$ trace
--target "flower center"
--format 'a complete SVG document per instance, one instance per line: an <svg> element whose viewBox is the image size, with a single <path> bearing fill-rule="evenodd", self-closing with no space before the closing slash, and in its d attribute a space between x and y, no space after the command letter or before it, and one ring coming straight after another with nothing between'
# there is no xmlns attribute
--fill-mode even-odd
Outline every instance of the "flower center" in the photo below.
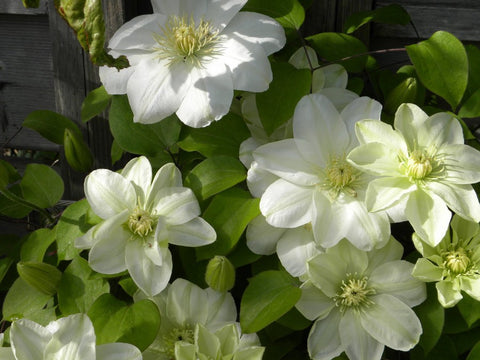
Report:
<svg viewBox="0 0 480 360"><path fill-rule="evenodd" d="M345 159L345 155L341 157L335 157L331 159L325 170L326 179L325 183L325 187L328 191L333 200L334 199L337 198L340 192L344 191L351 196L356 197L357 193L352 186L354 182L358 179L359 171L351 166Z"/></svg>
<svg viewBox="0 0 480 360"><path fill-rule="evenodd" d="M210 22L202 19L197 25L191 17L189 21L186 16L180 17L174 16L170 16L169 20L163 29L163 34L155 34L154 37L159 46L156 48L159 58L169 60L170 64L182 61L190 64L196 67L202 67L202 62L220 53L219 48L220 39L218 30L214 29Z"/></svg>
<svg viewBox="0 0 480 360"><path fill-rule="evenodd" d="M175 360L175 346L176 342L181 341L187 342L193 345L194 341L194 330L188 325L184 328L175 328L163 336L163 343L162 352L170 358L168 359Z"/></svg>
<svg viewBox="0 0 480 360"><path fill-rule="evenodd" d="M428 176L432 172L433 166L433 159L429 156L427 152L419 150L415 150L410 153L406 162L406 174L411 181L421 180Z"/></svg>
<svg viewBox="0 0 480 360"><path fill-rule="evenodd" d="M342 284L339 291L334 298L336 306L340 306L341 313L348 309L359 310L363 307L370 305L374 303L369 299L369 296L376 293L374 289L368 287L368 278L366 277L359 278L356 274L352 275L347 273L347 279L342 281Z"/></svg>
<svg viewBox="0 0 480 360"><path fill-rule="evenodd" d="M128 228L135 234L144 237L148 236L153 230L155 220L151 217L150 213L138 207L130 214L130 215L127 221Z"/></svg>
<svg viewBox="0 0 480 360"><path fill-rule="evenodd" d="M466 272L470 264L470 259L466 251L462 248L459 248L453 251L448 251L444 256L445 261L444 263L446 268L452 272L456 274L460 274Z"/></svg>

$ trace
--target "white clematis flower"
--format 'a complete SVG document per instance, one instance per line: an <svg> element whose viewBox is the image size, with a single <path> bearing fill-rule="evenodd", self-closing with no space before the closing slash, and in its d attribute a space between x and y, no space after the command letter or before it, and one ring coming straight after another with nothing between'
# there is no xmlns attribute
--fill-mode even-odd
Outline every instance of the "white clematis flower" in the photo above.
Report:
<svg viewBox="0 0 480 360"><path fill-rule="evenodd" d="M158 306L161 319L160 328L155 340L143 353L143 359L148 360L168 360L175 359L175 347L178 342L194 344L196 325L201 325L210 331L216 331L227 325L235 323L237 316L236 306L232 296L229 292L222 293L214 291L210 288L202 289L196 285L184 279L177 279L159 294L150 299ZM134 297L136 301L146 298L145 294L139 292Z"/></svg>
<svg viewBox="0 0 480 360"><path fill-rule="evenodd" d="M130 344L122 343L114 343L99 345L95 344L96 338L93 326L87 315L83 314L75 314L51 322L45 327L26 319L21 319L13 322L10 333L11 348L0 348L0 358L4 360L49 360L53 359L72 360L91 360L95 359L102 360L142 360L141 350Z"/></svg>
<svg viewBox="0 0 480 360"><path fill-rule="evenodd" d="M383 248L365 252L354 247L344 239L335 246L309 260L307 267L308 281L301 285L302 295L295 307L309 320L315 320L308 337L308 350L311 358L315 360L329 360L345 352L350 360L380 360L385 346L398 350L407 351L416 345L422 332L421 324L411 307L418 305L426 299L426 285L411 276L413 264L401 260L403 247L392 237Z"/></svg>
<svg viewBox="0 0 480 360"><path fill-rule="evenodd" d="M193 127L202 127L224 116L229 110L232 101L234 89L257 92L265 91L273 79L268 56L282 48L285 43L284 29L274 20L266 15L249 12L238 12L248 0L152 0L154 14L139 16L123 25L110 40L111 55L126 55L131 66L120 71L106 67L100 68L100 77L107 91L112 94L127 94L134 116L134 122L155 123L174 113L186 124Z"/></svg>
<svg viewBox="0 0 480 360"><path fill-rule="evenodd" d="M459 121L447 113L439 113L429 116L415 104L403 104L396 111L394 123L395 131L390 125L380 122L366 120L358 123L356 131L361 145L349 154L348 160L358 168L380 177L369 184L366 196L367 207L372 211L383 211L394 207L403 210L404 217L409 221L418 235L432 246L438 245L447 231L451 216L449 209L466 219L476 222L480 222L480 205L475 192L470 184L480 182L480 152L464 144L463 132Z"/></svg>
<svg viewBox="0 0 480 360"><path fill-rule="evenodd" d="M331 247L338 243L342 238L346 238L360 249L367 250L384 245L390 236L390 225L386 213L368 213L364 200L365 193L370 177L347 163L346 156L357 144L354 132L355 123L361 119L375 119L379 121L381 106L378 102L366 97L359 98L350 103L339 113L333 104L324 95L312 94L302 98L295 109L293 124L294 138L280 141L261 146L253 152L257 167L274 175L279 179L270 184L264 182L266 188L261 196L260 209L269 224L281 228L294 228L308 223L312 223L313 233L318 245L325 248Z"/></svg>
<svg viewBox="0 0 480 360"><path fill-rule="evenodd" d="M147 158L142 156L131 160L120 173L104 169L95 170L86 177L84 186L86 197L94 213L104 220L88 231L86 235L76 240L75 247L83 249L90 249L88 261L93 270L105 274L115 274L127 270L138 287L149 295L156 295L165 288L170 278L172 270L172 258L167 244L195 247L212 243L217 238L214 229L200 217L200 207L191 189L183 187L180 171L172 164L167 164L158 170L152 182L152 168Z"/></svg>

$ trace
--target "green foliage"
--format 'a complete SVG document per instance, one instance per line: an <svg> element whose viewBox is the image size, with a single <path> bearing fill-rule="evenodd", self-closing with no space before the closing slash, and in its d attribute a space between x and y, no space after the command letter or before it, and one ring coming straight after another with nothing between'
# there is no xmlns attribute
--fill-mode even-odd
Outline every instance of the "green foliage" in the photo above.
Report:
<svg viewBox="0 0 480 360"><path fill-rule="evenodd" d="M20 255L20 260L27 262L42 262L45 256L46 251L52 244L55 240L55 233L52 229L42 228L29 234L24 242L21 248Z"/></svg>
<svg viewBox="0 0 480 360"><path fill-rule="evenodd" d="M56 293L56 290L62 274L55 266L40 262L24 262L22 261L17 263L17 270L21 278L29 285L44 294L52 296Z"/></svg>
<svg viewBox="0 0 480 360"><path fill-rule="evenodd" d="M55 112L47 110L37 110L28 115L23 122L23 126L34 130L47 139L59 145L63 145L65 129L68 129L80 138L82 136L81 132L77 125L73 121L66 117Z"/></svg>
<svg viewBox="0 0 480 360"><path fill-rule="evenodd" d="M41 208L46 208L54 206L61 198L63 194L64 188L63 180L61 178L55 171L46 165L38 164L28 164L26 168L22 179L20 183L20 187L22 192L23 198L27 201Z"/></svg>
<svg viewBox="0 0 480 360"><path fill-rule="evenodd" d="M346 34L329 32L324 32L306 38L310 45L317 51L321 58L323 58L328 61L340 63L343 66L350 72L357 73L362 71L366 65L367 55L359 56L367 52L366 46L358 39L352 36Z"/></svg>
<svg viewBox="0 0 480 360"><path fill-rule="evenodd" d="M129 305L109 294L103 294L96 300L87 313L92 320L95 330L97 344L102 344L114 342L124 342L132 344L136 346L142 351L148 347L153 341L156 336L160 323L160 315L156 305L149 300L142 300Z"/></svg>
<svg viewBox="0 0 480 360"><path fill-rule="evenodd" d="M403 7L397 4L393 4L386 6L374 9L376 10L359 12L353 14L346 20L343 28L345 33L350 34L361 27L371 22L390 24L394 24L407 25L411 20L409 15Z"/></svg>
<svg viewBox="0 0 480 360"><path fill-rule="evenodd" d="M242 297L240 311L240 323L244 331L248 333L259 331L288 312L295 304L301 296L301 291L296 285L294 278L284 271L267 271L259 274L249 280L249 284Z"/></svg>
<svg viewBox="0 0 480 360"><path fill-rule="evenodd" d="M427 286L428 294L426 301L414 309L422 324L423 332L420 339L419 345L423 350L425 354L428 354L436 345L442 333L444 321L444 309L437 300L436 291L434 286Z"/></svg>
<svg viewBox="0 0 480 360"><path fill-rule="evenodd" d="M68 129L65 129L64 138L64 147L65 157L69 165L75 170L79 172L87 172L92 169L93 163L93 156L90 151L87 144L83 141L82 137L77 136L77 135Z"/></svg>
<svg viewBox="0 0 480 360"><path fill-rule="evenodd" d="M210 245L196 248L196 252L198 260L208 259L216 255L228 255L238 242L248 223L259 214L259 199L255 199L246 191L236 188L232 188L218 194L214 197L202 216L207 222L213 226L217 234L217 240Z"/></svg>
<svg viewBox="0 0 480 360"><path fill-rule="evenodd" d="M81 118L82 122L86 122L98 115L106 109L110 103L112 96L108 94L103 86L101 86L88 93L86 97L82 103L81 110Z"/></svg>
<svg viewBox="0 0 480 360"><path fill-rule="evenodd" d="M240 161L235 158L226 156L216 156L205 159L187 174L184 184L192 189L199 200L200 201L204 200L243 181L246 177L246 172L244 167Z"/></svg>
<svg viewBox="0 0 480 360"><path fill-rule="evenodd" d="M480 319L480 302L474 299L465 293L463 298L457 305L458 309L464 319L470 328Z"/></svg>
<svg viewBox="0 0 480 360"><path fill-rule="evenodd" d="M438 31L428 39L417 44L406 46L407 52L417 72L418 76L427 89L444 98L450 105L454 111L462 99L468 83L468 59L467 54L463 45L456 37L449 33L444 31Z"/></svg>
<svg viewBox="0 0 480 360"><path fill-rule="evenodd" d="M311 74L309 70L303 69L298 69L287 63L272 63L272 70L274 78L267 91L257 94L256 99L258 110L262 124L268 136L277 128L289 120L293 115L295 107L298 102L302 97L310 92L311 82Z"/></svg>

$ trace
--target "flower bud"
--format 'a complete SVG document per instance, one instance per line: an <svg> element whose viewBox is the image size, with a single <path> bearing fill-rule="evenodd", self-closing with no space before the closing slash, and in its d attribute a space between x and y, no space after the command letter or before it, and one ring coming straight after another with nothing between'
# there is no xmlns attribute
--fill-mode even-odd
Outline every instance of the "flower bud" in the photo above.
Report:
<svg viewBox="0 0 480 360"><path fill-rule="evenodd" d="M403 103L416 103L419 96L420 91L418 81L413 77L408 77L394 88L386 97L384 107L385 111L391 114L394 114L399 106Z"/></svg>
<svg viewBox="0 0 480 360"><path fill-rule="evenodd" d="M88 147L84 141L79 136L75 134L69 129L65 129L64 136L64 150L66 159L69 165L75 170L79 172L85 172L89 171L92 167L93 163L93 157Z"/></svg>
<svg viewBox="0 0 480 360"><path fill-rule="evenodd" d="M228 291L233 288L235 281L235 269L231 262L227 258L223 256L216 256L211 259L207 266L206 270L205 279L206 283L213 289L220 292L224 292Z"/></svg>
<svg viewBox="0 0 480 360"><path fill-rule="evenodd" d="M50 295L54 295L58 284L61 278L62 274L57 268L49 264L37 262L19 262L17 265L17 270L21 278L28 284L44 294Z"/></svg>

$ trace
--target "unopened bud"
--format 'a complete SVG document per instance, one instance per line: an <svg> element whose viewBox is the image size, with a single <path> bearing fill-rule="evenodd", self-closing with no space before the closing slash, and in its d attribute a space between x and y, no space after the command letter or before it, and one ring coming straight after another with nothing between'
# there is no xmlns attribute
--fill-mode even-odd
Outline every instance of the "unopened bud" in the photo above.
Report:
<svg viewBox="0 0 480 360"><path fill-rule="evenodd" d="M409 77L396 86L386 97L385 102L384 109L389 113L394 114L399 106L403 103L415 103L419 94L419 85L417 80L413 77Z"/></svg>
<svg viewBox="0 0 480 360"><path fill-rule="evenodd" d="M211 259L207 266L206 270L205 279L207 284L213 289L220 292L224 292L228 291L233 288L235 281L235 269L231 262L227 258L223 256L216 256Z"/></svg>
<svg viewBox="0 0 480 360"><path fill-rule="evenodd" d="M56 292L57 286L61 278L62 274L57 268L49 264L37 262L19 262L17 265L17 270L21 278L27 283L39 291L47 295L54 295Z"/></svg>
<svg viewBox="0 0 480 360"><path fill-rule="evenodd" d="M69 165L75 170L79 172L86 172L92 169L93 161L93 157L88 147L82 138L75 134L69 129L67 128L64 133L64 150L66 159Z"/></svg>

